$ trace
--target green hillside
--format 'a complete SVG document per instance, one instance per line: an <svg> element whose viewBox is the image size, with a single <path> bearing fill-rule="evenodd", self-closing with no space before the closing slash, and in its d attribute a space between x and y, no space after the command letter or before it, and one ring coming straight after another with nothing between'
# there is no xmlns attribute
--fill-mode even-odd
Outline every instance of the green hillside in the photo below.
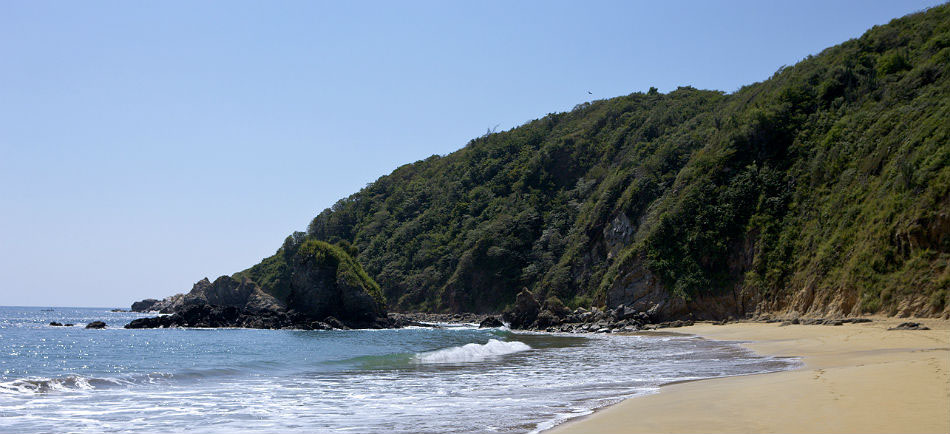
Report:
<svg viewBox="0 0 950 434"><path fill-rule="evenodd" d="M950 311L950 53L950 7L944 5L873 28L864 35L777 71L771 78L730 93L683 87L667 94L647 92L581 104L569 112L552 114L510 130L474 139L458 151L402 166L316 216L308 227L306 237L345 245L380 285L392 310L498 311L509 305L524 286L544 298L557 297L570 306L639 303L666 316L718 317L777 311L849 314L868 313L936 315Z"/></svg>

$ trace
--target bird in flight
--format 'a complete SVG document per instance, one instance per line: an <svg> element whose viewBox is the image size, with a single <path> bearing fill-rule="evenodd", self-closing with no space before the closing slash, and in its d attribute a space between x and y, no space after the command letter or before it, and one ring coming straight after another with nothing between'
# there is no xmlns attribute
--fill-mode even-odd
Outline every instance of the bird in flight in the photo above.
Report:
<svg viewBox="0 0 950 434"><path fill-rule="evenodd" d="M587 91L587 93L592 95L592 92L591 91Z"/></svg>

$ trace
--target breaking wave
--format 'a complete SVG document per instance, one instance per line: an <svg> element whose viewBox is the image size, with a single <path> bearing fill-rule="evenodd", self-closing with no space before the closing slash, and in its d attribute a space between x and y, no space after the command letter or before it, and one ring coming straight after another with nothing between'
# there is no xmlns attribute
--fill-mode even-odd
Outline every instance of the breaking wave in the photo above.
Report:
<svg viewBox="0 0 950 434"><path fill-rule="evenodd" d="M454 363L477 362L504 355L530 350L530 346L522 342L515 341L505 342L494 339L490 339L487 343L483 344L472 343L461 346L454 347L428 352L420 353L415 356L414 360L419 363Z"/></svg>
<svg viewBox="0 0 950 434"><path fill-rule="evenodd" d="M190 381L239 374L239 370L223 368L216 368L212 369L192 369L174 373L156 372L108 378L73 375L68 375L60 377L31 377L18 379L10 381L0 381L0 395L35 394L40 394L60 392L76 392L91 391L97 389L117 387L127 387L139 384L152 384L171 381Z"/></svg>
<svg viewBox="0 0 950 434"><path fill-rule="evenodd" d="M0 382L0 393L11 394L27 394L70 391L81 391L92 390L98 387L122 385L125 381L116 379L96 378L71 375L59 378L53 378L37 377L20 379L4 382Z"/></svg>

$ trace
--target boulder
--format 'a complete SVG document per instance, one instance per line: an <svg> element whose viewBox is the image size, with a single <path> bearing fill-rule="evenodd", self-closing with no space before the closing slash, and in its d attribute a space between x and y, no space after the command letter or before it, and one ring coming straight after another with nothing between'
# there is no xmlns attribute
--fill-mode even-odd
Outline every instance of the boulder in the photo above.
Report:
<svg viewBox="0 0 950 434"><path fill-rule="evenodd" d="M509 308L503 315L504 320L509 323L512 328L517 329L525 329L532 325L540 312L540 304L533 293L524 288L517 296L514 305Z"/></svg>
<svg viewBox="0 0 950 434"><path fill-rule="evenodd" d="M332 316L328 316L322 321L335 329L340 329L344 330L349 328L343 323L338 319Z"/></svg>
<svg viewBox="0 0 950 434"><path fill-rule="evenodd" d="M331 330L334 328L328 324L324 322L318 321L314 321L309 324L309 328L312 330Z"/></svg>
<svg viewBox="0 0 950 434"><path fill-rule="evenodd" d="M570 309L567 308L559 298L553 296L548 298L545 302L543 306L543 310L549 310L553 315L559 319L563 319L569 316L571 313Z"/></svg>
<svg viewBox="0 0 950 434"><path fill-rule="evenodd" d="M640 312L630 307L624 305L620 305L615 311L615 315L618 319L622 320L626 320L637 319Z"/></svg>
<svg viewBox="0 0 950 434"><path fill-rule="evenodd" d="M63 326L63 324L55 321L49 323L49 326Z"/></svg>
<svg viewBox="0 0 950 434"><path fill-rule="evenodd" d="M103 329L107 326L105 322L99 321L94 321L89 323L84 327L87 329Z"/></svg>
<svg viewBox="0 0 950 434"><path fill-rule="evenodd" d="M608 315L603 311L596 307L593 307L591 311L593 316L592 315L591 321L595 322L599 322L607 319Z"/></svg>
<svg viewBox="0 0 950 434"><path fill-rule="evenodd" d="M887 329L890 330L930 330L929 328L919 323L915 322L903 322L897 326Z"/></svg>
<svg viewBox="0 0 950 434"><path fill-rule="evenodd" d="M559 324L560 322L559 318L553 313L549 310L545 309L539 313L535 321L536 328L541 329L545 329L552 326Z"/></svg>
<svg viewBox="0 0 950 434"><path fill-rule="evenodd" d="M504 323L498 318L494 316L489 316L482 320L479 324L479 328L492 328L503 327Z"/></svg>

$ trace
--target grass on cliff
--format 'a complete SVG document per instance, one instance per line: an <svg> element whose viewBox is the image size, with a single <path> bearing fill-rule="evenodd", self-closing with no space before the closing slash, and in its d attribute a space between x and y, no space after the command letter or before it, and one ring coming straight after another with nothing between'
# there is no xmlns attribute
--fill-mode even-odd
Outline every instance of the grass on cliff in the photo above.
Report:
<svg viewBox="0 0 950 434"><path fill-rule="evenodd" d="M367 292L383 307L387 304L379 285L366 272L347 250L348 244L333 245L319 240L305 239L300 232L288 237L283 246L274 254L249 269L235 274L248 277L258 283L263 290L281 300L287 300L290 295L292 273L301 266L324 268L333 273L337 285L345 284L352 288L359 288Z"/></svg>

